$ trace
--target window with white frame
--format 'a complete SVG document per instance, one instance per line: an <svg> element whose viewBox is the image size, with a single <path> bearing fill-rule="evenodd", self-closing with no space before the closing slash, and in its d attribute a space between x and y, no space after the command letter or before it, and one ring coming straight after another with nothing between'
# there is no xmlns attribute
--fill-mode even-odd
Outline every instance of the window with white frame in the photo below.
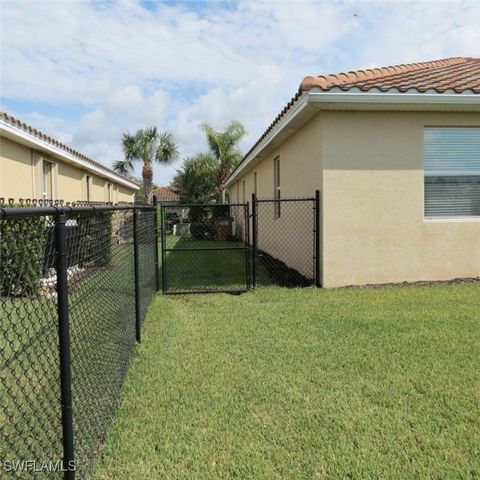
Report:
<svg viewBox="0 0 480 480"><path fill-rule="evenodd" d="M257 194L257 172L254 172L254 181L253 190L256 196Z"/></svg>
<svg viewBox="0 0 480 480"><path fill-rule="evenodd" d="M86 175L85 177L86 185L86 198L87 202L89 202L91 198L90 197L90 191L91 177L90 175Z"/></svg>
<svg viewBox="0 0 480 480"><path fill-rule="evenodd" d="M244 203L245 205L246 199L246 189L245 180L243 180L242 185L242 203Z"/></svg>
<svg viewBox="0 0 480 480"><path fill-rule="evenodd" d="M43 200L53 200L53 181L52 177L53 167L52 163L45 160L43 160L43 166L42 164L43 172Z"/></svg>
<svg viewBox="0 0 480 480"><path fill-rule="evenodd" d="M281 205L280 198L281 200L280 181L280 158L278 157L274 159L274 199L278 201L274 203L275 207L274 216L277 220L281 215Z"/></svg>
<svg viewBox="0 0 480 480"><path fill-rule="evenodd" d="M480 128L429 127L424 129L424 214L426 218L461 218L480 217Z"/></svg>
<svg viewBox="0 0 480 480"><path fill-rule="evenodd" d="M112 202L112 185L109 181L109 183L107 183L107 200L108 202Z"/></svg>

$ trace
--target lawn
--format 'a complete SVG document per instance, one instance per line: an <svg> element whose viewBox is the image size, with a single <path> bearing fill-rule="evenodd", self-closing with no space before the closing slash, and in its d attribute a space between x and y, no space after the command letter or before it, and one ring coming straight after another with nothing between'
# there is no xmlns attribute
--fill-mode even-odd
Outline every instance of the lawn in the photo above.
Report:
<svg viewBox="0 0 480 480"><path fill-rule="evenodd" d="M158 297L151 307L143 330L143 340L129 372L119 415L109 431L101 462L96 466L95 479L290 478L428 478L474 479L480 476L480 283L473 284L327 290L264 288L239 296L226 295Z"/></svg>
<svg viewBox="0 0 480 480"><path fill-rule="evenodd" d="M170 235L166 237L166 247L171 250L166 253L166 268L167 280L166 285L168 293L175 293L195 291L208 291L223 290L231 292L236 291L243 291L247 289L247 274L249 266L247 262L249 253L244 247L244 243L238 241L196 240ZM259 264L257 268L257 275L263 286L271 283L270 276L263 265Z"/></svg>

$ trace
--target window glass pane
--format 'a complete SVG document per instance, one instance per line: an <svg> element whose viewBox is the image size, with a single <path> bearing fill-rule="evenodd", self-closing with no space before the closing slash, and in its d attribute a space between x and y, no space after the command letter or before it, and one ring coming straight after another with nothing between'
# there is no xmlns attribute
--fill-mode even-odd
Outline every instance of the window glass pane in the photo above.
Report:
<svg viewBox="0 0 480 480"><path fill-rule="evenodd" d="M425 217L461 217L480 216L480 175L472 176L465 176L427 176L425 180Z"/></svg>
<svg viewBox="0 0 480 480"><path fill-rule="evenodd" d="M467 217L480 216L480 128L424 128L424 167L425 171L424 192L424 213L426 217Z"/></svg>
<svg viewBox="0 0 480 480"><path fill-rule="evenodd" d="M480 128L425 128L424 135L424 154L425 174L439 175L446 174L476 174L480 175Z"/></svg>
<svg viewBox="0 0 480 480"><path fill-rule="evenodd" d="M53 199L52 190L52 166L51 162L43 161L43 198L46 199L51 200Z"/></svg>

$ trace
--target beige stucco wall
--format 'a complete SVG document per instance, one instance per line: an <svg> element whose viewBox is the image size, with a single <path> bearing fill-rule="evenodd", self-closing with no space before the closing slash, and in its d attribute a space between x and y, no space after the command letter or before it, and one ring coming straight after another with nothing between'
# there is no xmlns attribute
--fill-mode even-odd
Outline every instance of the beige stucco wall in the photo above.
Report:
<svg viewBox="0 0 480 480"><path fill-rule="evenodd" d="M324 286L329 287L358 284L429 280L444 280L459 277L480 276L480 221L424 220L424 189L423 144L424 126L480 126L480 113L376 112L329 112L324 114L321 135L323 140L321 153L324 165L323 184L323 242Z"/></svg>
<svg viewBox="0 0 480 480"><path fill-rule="evenodd" d="M108 191L107 184L112 183L112 202L120 201L127 202L133 201L134 190L97 175L83 170L71 164L42 152L34 150L22 144L16 142L8 138L0 137L0 197L17 199L24 198L32 198L41 199L43 192L43 172L42 159L51 162L53 166L52 177L52 187L54 199L69 201L87 200L86 176L89 175L91 179L90 186L90 201L103 202L108 200Z"/></svg>
<svg viewBox="0 0 480 480"><path fill-rule="evenodd" d="M231 202L251 202L251 197L254 190L254 174L257 173L257 198L272 199L274 195L274 159L280 157L280 170L281 198L296 197L313 197L316 189L322 185L321 140L320 132L322 117L318 115L280 146L254 166L234 184L229 187L230 198ZM313 219L312 202L292 203L282 203L280 218L275 219L273 203L260 203L258 210L258 248L284 262L308 278L312 278L314 265L312 256L313 242ZM243 195L243 181L245 181L245 199Z"/></svg>
<svg viewBox="0 0 480 480"><path fill-rule="evenodd" d="M32 181L32 154L31 150L4 138L0 137L0 196L6 199L23 197L30 196L33 188Z"/></svg>
<svg viewBox="0 0 480 480"><path fill-rule="evenodd" d="M242 183L245 179L247 201L253 190L253 173L257 172L258 196L273 198L273 159L279 156L281 163L281 196L311 196L316 188L320 188L322 197L321 218L321 280L324 287L425 280L443 280L455 278L480 276L480 221L428 220L423 219L424 200L423 181L423 129L428 126L480 126L480 113L379 112L331 112L320 113L289 139L239 179L239 199L236 184L230 186L231 201L242 201ZM268 252L305 274L297 257L309 234L294 221L290 222L273 220L263 228L270 230L275 240L270 236L264 240L264 246L268 244ZM291 240L281 242L281 233L285 239L298 238L297 245Z"/></svg>

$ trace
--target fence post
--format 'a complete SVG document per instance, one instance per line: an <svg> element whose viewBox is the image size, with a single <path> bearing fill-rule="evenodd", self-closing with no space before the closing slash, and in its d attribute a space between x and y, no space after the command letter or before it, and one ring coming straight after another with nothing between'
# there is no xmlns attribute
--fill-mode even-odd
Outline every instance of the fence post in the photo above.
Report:
<svg viewBox="0 0 480 480"><path fill-rule="evenodd" d="M158 247L159 248L158 242L159 238L158 221L158 212L157 199L156 195L153 195L153 204L155 211L154 223L155 235L155 266L156 278L155 276L156 282L156 291L158 292L160 289L160 282L159 259Z"/></svg>
<svg viewBox="0 0 480 480"><path fill-rule="evenodd" d="M250 260L250 231L249 226L250 220L249 205L248 201L244 206L244 226L245 230L244 235L244 241L246 244L246 266L245 264L246 272L246 288L248 291L251 287L251 279L252 281L250 267L251 267Z"/></svg>
<svg viewBox="0 0 480 480"><path fill-rule="evenodd" d="M138 234L138 223L139 209L134 207L133 214L134 244L134 268L135 290L135 312L136 324L135 322L136 330L136 340L139 344L141 341L141 320L140 297L140 290L139 259Z"/></svg>
<svg viewBox="0 0 480 480"><path fill-rule="evenodd" d="M257 256L258 258L257 251L257 206L258 208L256 194L252 192L252 287L255 288L257 287Z"/></svg>
<svg viewBox="0 0 480 480"><path fill-rule="evenodd" d="M57 288L57 302L59 345L60 374L61 394L62 428L63 450L63 459L64 479L71 480L75 479L74 446L73 419L71 386L72 382L71 371L70 342L69 321L67 259L66 224L66 217L64 213L56 215L55 222L55 236Z"/></svg>
<svg viewBox="0 0 480 480"><path fill-rule="evenodd" d="M161 204L161 238L162 260L162 293L165 295L167 291L167 280L166 271L167 267L166 262L166 243L165 208L163 204Z"/></svg>
<svg viewBox="0 0 480 480"><path fill-rule="evenodd" d="M315 192L315 287L321 287L320 278L320 190L316 189Z"/></svg>

